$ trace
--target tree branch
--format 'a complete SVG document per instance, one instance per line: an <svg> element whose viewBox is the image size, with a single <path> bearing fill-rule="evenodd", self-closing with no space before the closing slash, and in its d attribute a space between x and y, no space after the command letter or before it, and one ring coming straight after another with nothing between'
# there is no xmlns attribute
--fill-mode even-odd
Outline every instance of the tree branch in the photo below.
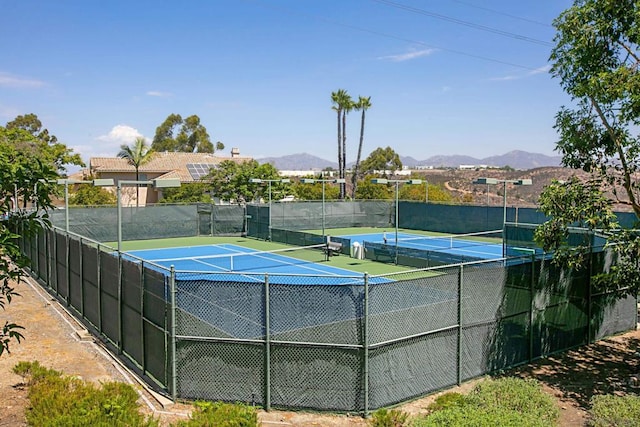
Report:
<svg viewBox="0 0 640 427"><path fill-rule="evenodd" d="M634 194L632 190L631 178L628 164L624 150L620 141L597 102L593 98L592 96L588 96L591 103L615 144L622 166L623 174L623 185L629 199L629 204L632 206L636 216L640 217L640 206L637 202Z"/></svg>

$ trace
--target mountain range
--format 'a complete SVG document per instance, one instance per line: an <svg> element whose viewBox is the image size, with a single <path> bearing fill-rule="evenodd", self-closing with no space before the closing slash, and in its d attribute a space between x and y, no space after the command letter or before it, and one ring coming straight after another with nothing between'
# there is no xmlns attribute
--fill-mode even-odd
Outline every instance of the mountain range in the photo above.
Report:
<svg viewBox="0 0 640 427"><path fill-rule="evenodd" d="M409 156L399 156L403 165L410 168L420 167L449 168L457 168L463 165L502 167L508 166L515 169L524 170L550 166L556 167L561 165L561 156L550 156L518 150L514 150L502 155L491 156L482 159L464 155L437 155L424 160L418 160ZM256 159L261 163L270 163L280 170L320 170L330 167L337 170L338 164L306 153L300 153L278 157L271 157ZM351 167L353 162L346 166Z"/></svg>

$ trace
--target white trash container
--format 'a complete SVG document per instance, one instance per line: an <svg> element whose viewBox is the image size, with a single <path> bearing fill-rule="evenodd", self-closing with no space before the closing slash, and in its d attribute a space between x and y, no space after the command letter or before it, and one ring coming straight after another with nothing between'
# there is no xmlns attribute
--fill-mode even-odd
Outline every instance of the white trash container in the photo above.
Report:
<svg viewBox="0 0 640 427"><path fill-rule="evenodd" d="M357 259L364 259L363 247L360 243L356 241L355 243L354 241L351 247L351 257Z"/></svg>

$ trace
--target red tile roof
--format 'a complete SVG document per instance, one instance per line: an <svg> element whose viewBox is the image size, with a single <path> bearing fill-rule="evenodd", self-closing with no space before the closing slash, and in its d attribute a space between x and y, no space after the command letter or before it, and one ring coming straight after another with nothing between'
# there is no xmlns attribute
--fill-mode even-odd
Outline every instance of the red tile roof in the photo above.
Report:
<svg viewBox="0 0 640 427"><path fill-rule="evenodd" d="M193 179L187 169L186 165L195 163L206 164L217 164L225 160L231 160L240 163L252 160L252 157L225 157L207 153L162 152L153 154L151 159L139 168L139 173L163 173L162 178L179 178L183 182L192 182ZM98 176L102 173L129 173L135 171L134 166L129 163L126 159L115 157L94 157L90 159L90 172Z"/></svg>

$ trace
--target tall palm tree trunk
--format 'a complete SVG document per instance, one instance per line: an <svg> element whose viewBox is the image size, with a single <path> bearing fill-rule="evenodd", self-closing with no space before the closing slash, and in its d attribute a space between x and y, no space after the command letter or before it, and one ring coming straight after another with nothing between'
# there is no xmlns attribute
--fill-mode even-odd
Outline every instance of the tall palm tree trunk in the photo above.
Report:
<svg viewBox="0 0 640 427"><path fill-rule="evenodd" d="M342 114L342 167L340 173L340 178L344 179L346 176L346 115L348 109L344 108ZM346 184L341 182L340 187L340 199L343 200L346 196Z"/></svg>
<svg viewBox="0 0 640 427"><path fill-rule="evenodd" d="M364 132L365 120L365 114L366 108L362 108L361 123L359 144L358 148L356 161L352 178L352 198L355 199L356 195L358 174L359 172L359 165L361 157L363 145Z"/></svg>
<svg viewBox="0 0 640 427"><path fill-rule="evenodd" d="M139 185L136 184L136 208L140 207L139 206ZM139 166L137 166L135 167L136 175L136 181L139 181Z"/></svg>
<svg viewBox="0 0 640 427"><path fill-rule="evenodd" d="M338 172L339 176L340 176L342 168L342 132L341 121L342 109L338 108L337 111L337 120L338 152Z"/></svg>

